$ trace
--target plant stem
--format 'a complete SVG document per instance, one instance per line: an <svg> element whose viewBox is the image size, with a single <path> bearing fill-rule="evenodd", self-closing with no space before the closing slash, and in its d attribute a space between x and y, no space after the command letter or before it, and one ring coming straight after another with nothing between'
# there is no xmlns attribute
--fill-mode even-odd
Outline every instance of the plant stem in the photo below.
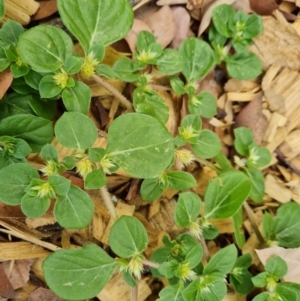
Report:
<svg viewBox="0 0 300 301"><path fill-rule="evenodd" d="M263 247L266 247L266 243L257 226L253 216L253 212L251 208L247 202L245 201L243 204L243 206L249 219L253 229L260 243Z"/></svg>
<svg viewBox="0 0 300 301"><path fill-rule="evenodd" d="M101 85L110 92L117 98L118 98L121 104L129 111L133 111L133 107L131 102L122 94L116 89L106 81L97 75L94 75L92 76L93 80L94 80Z"/></svg>
<svg viewBox="0 0 300 301"><path fill-rule="evenodd" d="M148 265L146 266L152 267L157 269L159 268L159 264L156 263L148 260L146 259L145 259L141 261L143 264L144 265Z"/></svg>
<svg viewBox="0 0 300 301"><path fill-rule="evenodd" d="M196 161L201 164L207 166L218 173L220 172L219 168L217 167L212 163L207 160L202 158L196 157Z"/></svg>
<svg viewBox="0 0 300 301"><path fill-rule="evenodd" d="M134 287L132 287L131 292L131 301L138 301L138 284Z"/></svg>
<svg viewBox="0 0 300 301"><path fill-rule="evenodd" d="M205 259L206 263L208 262L210 258L210 254L205 240L203 236L201 235L199 239L200 242L202 247L204 256L204 261Z"/></svg>
<svg viewBox="0 0 300 301"><path fill-rule="evenodd" d="M110 215L113 219L115 222L118 218L118 216L115 207L108 191L107 190L106 186L103 186L100 190L101 196L110 214Z"/></svg>

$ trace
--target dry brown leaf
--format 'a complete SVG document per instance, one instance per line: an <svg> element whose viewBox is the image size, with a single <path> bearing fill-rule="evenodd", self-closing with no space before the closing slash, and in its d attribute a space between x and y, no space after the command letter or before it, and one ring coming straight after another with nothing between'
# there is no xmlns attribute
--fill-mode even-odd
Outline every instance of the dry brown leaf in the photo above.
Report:
<svg viewBox="0 0 300 301"><path fill-rule="evenodd" d="M189 1L187 0L158 0L156 4L157 5L161 6L166 5L172 5L185 4Z"/></svg>
<svg viewBox="0 0 300 301"><path fill-rule="evenodd" d="M228 4L230 5L234 3L236 1L234 0L216 0L209 5L205 7L203 14L203 15L200 26L198 32L198 36L200 36L206 29L209 25L211 21L212 14L212 10L217 6L221 5L222 4Z"/></svg>
<svg viewBox="0 0 300 301"><path fill-rule="evenodd" d="M249 0L238 0L240 1L235 1L232 6L237 10L239 10L244 11L247 15L248 13L252 13L255 12L251 9L250 5Z"/></svg>
<svg viewBox="0 0 300 301"><path fill-rule="evenodd" d="M252 132L254 136L254 139L256 143L260 144L265 134L266 130L268 126L268 122L266 117L262 112L262 93L258 93L257 97L253 100L246 106L240 111L236 118L235 127L242 127L240 126L248 127Z"/></svg>
<svg viewBox="0 0 300 301"><path fill-rule="evenodd" d="M131 29L124 39L125 39L128 44L129 47L132 52L136 51L135 46L136 48L136 42L138 33L143 30L151 32L151 30L147 24L146 24L142 21L138 19L134 19L134 21L133 25Z"/></svg>
<svg viewBox="0 0 300 301"><path fill-rule="evenodd" d="M0 73L0 99L2 99L4 95L10 86L13 80L13 76L9 69L6 69Z"/></svg>
<svg viewBox="0 0 300 301"><path fill-rule="evenodd" d="M32 293L30 294L27 300L28 301L62 301L64 300L56 296L53 292L48 289L47 289L40 287Z"/></svg>
<svg viewBox="0 0 300 301"><path fill-rule="evenodd" d="M284 281L288 281L300 284L300 248L288 249L287 249L280 247L273 247L269 248L260 250L255 250L259 258L263 264L264 265L265 265L267 260L272 257L275 256L279 256L286 261L288 268L288 272L283 278Z"/></svg>
<svg viewBox="0 0 300 301"><path fill-rule="evenodd" d="M38 10L35 15L30 19L32 20L40 20L50 16L57 12L57 5L56 0L49 0L45 1L40 1L40 6Z"/></svg>
<svg viewBox="0 0 300 301"><path fill-rule="evenodd" d="M182 7L178 6L179 7L173 7L172 10L173 15L176 26L176 33L174 38L171 43L171 47L175 49L178 49L182 41L186 39L188 36L191 18L190 15L186 9Z"/></svg>
<svg viewBox="0 0 300 301"><path fill-rule="evenodd" d="M274 0L263 0L265 1L257 0L249 0L251 9L260 15L270 15L272 14L274 10L278 9L278 6Z"/></svg>
<svg viewBox="0 0 300 301"><path fill-rule="evenodd" d="M0 266L0 296L2 296L8 298L14 298L17 296L12 286L10 281L7 276L3 268L3 264L1 265Z"/></svg>
<svg viewBox="0 0 300 301"><path fill-rule="evenodd" d="M148 25L157 40L157 43L161 44L165 48L174 39L176 32L176 26L171 8L167 5L166 5L158 9L151 7L141 11L139 10L136 15L136 18L142 21L147 25Z"/></svg>
<svg viewBox="0 0 300 301"><path fill-rule="evenodd" d="M13 288L16 289L23 287L28 281L29 279L29 274L30 268L34 261L34 260L30 259L27 259L23 260L17 260L13 262L11 261L7 261L3 262L3 268L10 281ZM13 264L12 268L11 269L11 264Z"/></svg>

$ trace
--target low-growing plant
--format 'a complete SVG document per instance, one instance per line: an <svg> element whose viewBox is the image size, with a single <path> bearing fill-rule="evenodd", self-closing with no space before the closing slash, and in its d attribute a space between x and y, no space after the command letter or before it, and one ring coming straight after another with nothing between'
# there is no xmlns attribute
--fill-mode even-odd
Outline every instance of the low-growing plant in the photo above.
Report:
<svg viewBox="0 0 300 301"><path fill-rule="evenodd" d="M98 245L89 244L79 249L59 250L50 255L43 263L44 276L49 287L60 297L71 300L81 300L93 297L102 290L117 268L131 287L136 286L145 265L150 266L154 277L166 277L170 284L160 292L160 300L223 300L229 285L240 294L248 294L253 288L249 268L252 258L248 255L239 256L235 244L225 247L210 258L205 241L218 237L218 229L211 223L212 219L233 218L237 246L241 247L246 239L240 230L242 225L242 206L248 198L259 204L264 196L264 178L260 168L270 163L271 156L267 149L257 145L250 130L243 128L236 128L234 145L238 154L232 162L221 153L221 141L214 132L202 128L201 117L212 118L217 112L216 98L207 91L198 91L200 80L216 65L224 61L230 76L242 79L254 78L261 73L261 63L257 56L245 49L262 30L260 16L235 12L230 5L221 5L213 10L208 42L197 38L187 38L177 50L162 48L151 33L143 31L138 34L133 58L121 57L111 66L102 63L107 46L123 38L131 28L133 21L133 12L128 0L57 0L58 9L63 22L83 48L84 56L74 54L72 38L62 29L46 25L39 25L25 31L16 21L7 20L0 31L0 70L10 69L14 77L10 92L0 101L0 200L9 205L19 205L26 216L36 218L45 214L55 199L53 214L56 220L64 228L78 229L87 227L93 217L94 205L88 194L62 175L65 171L74 170L84 179L84 190L98 189L114 222L109 235L109 247L115 256L111 256ZM148 236L145 228L137 218L130 216L118 216L106 188L106 175L115 172L120 168L134 178L144 179L139 190L144 201L157 200L168 187L179 191L174 217L176 224L187 231L174 239L163 237L164 246L154 252L150 262L143 254L148 245ZM88 115L92 92L85 81L92 78L115 95L127 112L116 118L109 127L106 148L92 147L98 136L98 129ZM187 96L189 113L181 120L177 136L173 137L165 126L169 118L169 110L164 100L156 90L157 86L153 80L155 72L168 76L171 88L175 93ZM297 245L298 241L288 245L281 220L288 210L300 211L298 204L290 204L298 209L282 207L274 219L266 213L264 217L264 230L266 241L289 247ZM189 189L198 184L190 172L182 170L195 160L212 168L218 175L208 184L204 197L204 211L200 197ZM119 79L133 84L132 102L107 83L104 77ZM61 145L74 151L73 155L61 159L55 147L50 144L54 135ZM38 170L27 162L27 155L38 152L45 163L42 169ZM52 123L57 116L56 101L62 99L66 112ZM270 293L267 297L259 300L271 300ZM294 235L291 223L289 235ZM225 285L228 275L230 284Z"/></svg>

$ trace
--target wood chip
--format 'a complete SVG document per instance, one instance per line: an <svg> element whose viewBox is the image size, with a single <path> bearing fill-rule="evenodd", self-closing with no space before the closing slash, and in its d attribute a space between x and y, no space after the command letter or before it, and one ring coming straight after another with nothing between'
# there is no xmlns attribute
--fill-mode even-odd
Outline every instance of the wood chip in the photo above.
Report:
<svg viewBox="0 0 300 301"><path fill-rule="evenodd" d="M281 183L273 176L269 174L268 174L265 179L265 193L280 203L286 203L290 201L292 197L292 193L291 193L290 189L286 188L283 183Z"/></svg>

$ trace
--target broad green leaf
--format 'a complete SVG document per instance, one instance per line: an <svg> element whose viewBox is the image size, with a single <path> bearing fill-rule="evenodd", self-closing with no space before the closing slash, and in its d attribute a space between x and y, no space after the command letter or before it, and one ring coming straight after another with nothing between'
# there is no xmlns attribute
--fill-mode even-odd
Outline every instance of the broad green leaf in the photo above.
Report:
<svg viewBox="0 0 300 301"><path fill-rule="evenodd" d="M276 292L281 296L279 297L285 297L287 301L294 300L299 300L300 298L300 284L296 283L288 282L281 282L280 284L279 282L276 288Z"/></svg>
<svg viewBox="0 0 300 301"><path fill-rule="evenodd" d="M236 261L237 257L237 251L236 246L232 244L220 250L211 258L206 266L205 266L203 271L204 275L208 275L214 273L219 273L224 275L224 276L229 273L232 269Z"/></svg>
<svg viewBox="0 0 300 301"><path fill-rule="evenodd" d="M231 163L227 158L221 151L220 153L215 156L214 159L216 163L217 163L223 173L224 172L229 171L233 169Z"/></svg>
<svg viewBox="0 0 300 301"><path fill-rule="evenodd" d="M5 0L0 0L0 19L2 19L4 17L5 13Z"/></svg>
<svg viewBox="0 0 300 301"><path fill-rule="evenodd" d="M54 215L56 219L61 226L65 228L72 229L76 229L85 228L91 221L93 216L94 210L94 206L93 202L90 198L87 193L80 189L79 187L71 185L67 195L59 196L55 204L54 211Z"/></svg>
<svg viewBox="0 0 300 301"><path fill-rule="evenodd" d="M202 293L202 297L204 300L215 301L219 301L224 300L224 298L226 295L227 291L227 287L225 283L225 281L220 281L213 283L210 287L209 285L205 291L204 289Z"/></svg>
<svg viewBox="0 0 300 301"><path fill-rule="evenodd" d="M300 246L299 231L300 233L300 222L299 218L300 214L300 204L292 202L281 205L277 211L277 215L274 219L274 231L276 234L276 241L278 241L279 245L283 247L290 248L295 248Z"/></svg>
<svg viewBox="0 0 300 301"><path fill-rule="evenodd" d="M25 65L19 66L18 64L14 63L13 62L10 66L10 70L14 78L19 78L26 75L30 70L30 67Z"/></svg>
<svg viewBox="0 0 300 301"><path fill-rule="evenodd" d="M133 22L133 10L128 0L83 0L58 0L57 3L59 12L63 22L70 31L78 40L86 52L95 44L101 43L105 46L109 45L123 38L128 33L132 26Z"/></svg>
<svg viewBox="0 0 300 301"><path fill-rule="evenodd" d="M279 278L280 278L284 277L287 273L288 271L288 267L286 263L281 257L277 256L276 256L267 260L266 264L265 265L265 271Z"/></svg>
<svg viewBox="0 0 300 301"><path fill-rule="evenodd" d="M91 89L85 84L81 82L76 81L74 87L64 89L62 93L62 96L63 102L67 110L71 112L78 112L83 114L87 114L90 106L91 98Z"/></svg>
<svg viewBox="0 0 300 301"><path fill-rule="evenodd" d="M250 167L255 167L257 168L265 166L269 164L271 160L271 154L269 150L267 148L263 147L259 147L257 144L253 143L249 148L249 157L247 161L247 165Z"/></svg>
<svg viewBox="0 0 300 301"><path fill-rule="evenodd" d="M197 186L197 183L195 179L190 173L182 171L171 171L167 173L168 180L170 188L174 189L175 190L184 190L193 187Z"/></svg>
<svg viewBox="0 0 300 301"><path fill-rule="evenodd" d="M58 153L56 149L53 145L49 144L46 144L41 150L40 155L44 160L48 161L52 160L58 162Z"/></svg>
<svg viewBox="0 0 300 301"><path fill-rule="evenodd" d="M4 71L10 64L10 62L7 58L4 50L1 46L0 48L0 72ZM1 40L0 43L1 45Z"/></svg>
<svg viewBox="0 0 300 301"><path fill-rule="evenodd" d="M101 160L106 154L106 150L102 148L98 148L97 147L93 148L89 148L88 153L90 159L93 163L97 163L101 161Z"/></svg>
<svg viewBox="0 0 300 301"><path fill-rule="evenodd" d="M21 209L24 214L29 218L37 218L41 216L46 213L50 206L51 202L50 198L41 198L37 196L31 196L27 194L25 194L21 201Z"/></svg>
<svg viewBox="0 0 300 301"><path fill-rule="evenodd" d="M263 273L260 273L251 279L254 285L254 286L259 287L265 287L267 283L267 279L269 275L269 273L265 272L261 272Z"/></svg>
<svg viewBox="0 0 300 301"><path fill-rule="evenodd" d="M254 297L256 298L252 299L252 301L268 301L269 299L270 293L268 292L263 292L261 293Z"/></svg>
<svg viewBox="0 0 300 301"><path fill-rule="evenodd" d="M53 253L44 260L42 267L46 282L50 289L54 291L56 295L64 299L71 300L83 300L95 297L104 287L111 277L116 266L115 260L99 247L93 244L89 244L79 249L59 250Z"/></svg>
<svg viewBox="0 0 300 301"><path fill-rule="evenodd" d="M24 62L31 66L34 71L39 72L52 72L57 70L64 65L65 60L72 55L73 49L73 43L68 34L63 31L63 30L53 26L39 25L30 29L20 36L17 47L22 60Z"/></svg>
<svg viewBox="0 0 300 301"><path fill-rule="evenodd" d="M156 63L158 71L163 74L170 75L172 75L179 72L183 69L184 63L183 59L181 55L178 51L168 48L163 51L163 52L161 56L157 59L157 63Z"/></svg>
<svg viewBox="0 0 300 301"><path fill-rule="evenodd" d="M189 267L192 269L196 267L201 261L202 255L203 255L203 251L201 246L202 245L198 244L194 246L186 255L184 262L189 264Z"/></svg>
<svg viewBox="0 0 300 301"><path fill-rule="evenodd" d="M226 67L229 74L232 78L236 78L242 80L250 80L255 78L261 74L262 70L262 63L259 57L255 54L251 52L245 51L244 51L240 53L237 53L231 56L227 56L225 60L226 62ZM247 66L247 68L244 67Z"/></svg>
<svg viewBox="0 0 300 301"><path fill-rule="evenodd" d="M148 236L146 231L142 223L136 218L131 216L127 216L123 215L116 221L114 223L110 231L109 238L109 244L113 252L119 256L122 257L128 258L143 252L147 248L148 244Z"/></svg>
<svg viewBox="0 0 300 301"><path fill-rule="evenodd" d="M88 53L88 55L90 55L99 62L100 62L104 59L105 53L105 48L103 44L102 45L102 41L101 43L93 44L89 50Z"/></svg>
<svg viewBox="0 0 300 301"><path fill-rule="evenodd" d="M200 131L202 127L202 120L197 115L193 114L188 114L182 119L181 123L181 127L185 128L190 127L191 127L196 131Z"/></svg>
<svg viewBox="0 0 300 301"><path fill-rule="evenodd" d="M61 195L63 196L67 195L70 189L71 185L71 181L68 179L62 176L58 175L50 175L49 177L48 175L48 180L49 184L53 187L54 190L57 195Z"/></svg>
<svg viewBox="0 0 300 301"><path fill-rule="evenodd" d="M12 84L11 83L11 88L16 92L20 94L28 96L28 94L35 92L34 89L33 89L28 85L23 77L19 77L21 78L14 78Z"/></svg>
<svg viewBox="0 0 300 301"><path fill-rule="evenodd" d="M192 149L196 155L202 158L212 158L216 156L221 150L221 143L219 137L213 132L209 130L202 130L198 136L197 138L197 142L196 143L191 145Z"/></svg>
<svg viewBox="0 0 300 301"><path fill-rule="evenodd" d="M145 91L141 88L138 88L134 90L133 95L133 104L136 111L136 112L149 115L154 117L161 121L161 122L165 124L168 121L169 117L169 109L165 102L159 95L159 94L153 91Z"/></svg>
<svg viewBox="0 0 300 301"><path fill-rule="evenodd" d="M47 99L42 99L38 97L32 96L31 96L28 101L31 108L37 116L41 117L48 120L53 120L56 114L57 110L57 105L56 101L51 100Z"/></svg>
<svg viewBox="0 0 300 301"><path fill-rule="evenodd" d="M274 218L270 213L266 212L265 212L263 216L262 223L262 229L265 237L267 241L271 241L275 240L276 235L275 234L275 225Z"/></svg>
<svg viewBox="0 0 300 301"><path fill-rule="evenodd" d="M180 46L179 51L183 57L185 63L182 72L186 79L188 83L194 82L205 76L208 72L214 65L214 59L213 52L209 45L205 42L196 38L189 38L184 40Z"/></svg>
<svg viewBox="0 0 300 301"><path fill-rule="evenodd" d="M174 213L174 217L176 224L180 227L185 228L183 227L188 227L191 222L194 222L199 215L201 210L201 204L202 206L201 200L198 195L192 192L184 192L179 194L179 197L175 207Z"/></svg>
<svg viewBox="0 0 300 301"><path fill-rule="evenodd" d="M204 91L192 97L188 104L189 110L192 114L195 114L200 115L206 118L212 118L217 112L217 103L215 98L211 93Z"/></svg>
<svg viewBox="0 0 300 301"><path fill-rule="evenodd" d="M105 173L101 170L103 169L96 169L94 170L88 174L84 180L84 188L87 189L99 189L105 185L106 183L106 178Z"/></svg>
<svg viewBox="0 0 300 301"><path fill-rule="evenodd" d="M167 278L170 279L176 277L176 271L179 267L179 264L177 260L170 260L172 261L167 261L159 265L158 271Z"/></svg>
<svg viewBox="0 0 300 301"><path fill-rule="evenodd" d="M0 45L3 46L13 45L15 46L17 44L19 37L24 31L24 29L21 24L13 20L6 20L6 22L5 22L0 30ZM4 7L0 5L0 10Z"/></svg>
<svg viewBox="0 0 300 301"><path fill-rule="evenodd" d="M152 44L156 42L156 38L155 37L152 33L148 31L143 30L138 33L136 43L136 49L139 53L143 51L147 51L148 47Z"/></svg>
<svg viewBox="0 0 300 301"><path fill-rule="evenodd" d="M243 228L243 211L241 206L232 217L234 229L234 235L237 246L238 246L241 250L245 242L245 236Z"/></svg>
<svg viewBox="0 0 300 301"><path fill-rule="evenodd" d="M6 135L20 138L24 140L28 143L32 150L32 152L39 152L43 146L47 143L51 142L53 137L53 133L52 122L43 118L30 115L21 114L9 117L8 117L0 121L0 135Z"/></svg>
<svg viewBox="0 0 300 301"><path fill-rule="evenodd" d="M246 169L246 173L250 179L251 181L252 186L251 191L249 196L253 201L257 203L261 203L264 195L265 186L264 183L264 178L263 174L260 170L256 169Z"/></svg>
<svg viewBox="0 0 300 301"><path fill-rule="evenodd" d="M216 178L209 182L208 186L206 190L204 201L205 201L205 219L212 219L227 218L233 215L239 209L242 204L247 198L251 190L251 183L248 177L243 173L239 171L230 171L221 174Z"/></svg>
<svg viewBox="0 0 300 301"><path fill-rule="evenodd" d="M180 289L177 288L173 286L168 286L164 288L159 292L159 299L156 300L159 301L188 301L183 298L180 292ZM187 300L189 301L191 300Z"/></svg>
<svg viewBox="0 0 300 301"><path fill-rule="evenodd" d="M165 189L159 182L157 178L153 178L155 179L145 179L142 183L140 190L141 195L143 200L148 201L153 201L158 199L163 193L163 192Z"/></svg>
<svg viewBox="0 0 300 301"><path fill-rule="evenodd" d="M165 126L155 118L151 116L135 113L131 113L122 115L114 120L108 130L108 135L107 152L112 160L132 176L139 178L151 178L156 176L167 168L173 160L174 152L174 139L169 133Z"/></svg>
<svg viewBox="0 0 300 301"><path fill-rule="evenodd" d="M43 77L39 83L39 90L41 98L52 98L60 94L63 89L58 85L55 82L53 78L53 75L48 75L44 77Z"/></svg>
<svg viewBox="0 0 300 301"><path fill-rule="evenodd" d="M244 127L240 127L235 129L234 130L234 137L235 135L234 145L236 150L240 155L247 156L249 155L249 148L252 144L254 141L253 135L249 128Z"/></svg>
<svg viewBox="0 0 300 301"><path fill-rule="evenodd" d="M112 68L112 70L114 74L117 78L126 82L134 82L138 80L139 76L138 71L137 73L133 63L129 58L125 57L122 57L116 61Z"/></svg>
<svg viewBox="0 0 300 301"><path fill-rule="evenodd" d="M214 26L219 33L223 36L227 38L231 37L232 33L228 25L230 24L228 24L233 18L235 13L234 8L230 5L226 4L222 4L214 8L212 12L212 19Z"/></svg>
<svg viewBox="0 0 300 301"><path fill-rule="evenodd" d="M71 56L67 58L65 62L65 72L66 70L67 74L71 74L70 75L78 73L81 69L81 68L84 63L84 59L83 57Z"/></svg>
<svg viewBox="0 0 300 301"><path fill-rule="evenodd" d="M62 116L57 122L55 126L55 131L56 137L59 143L66 147L71 148L75 148L80 150L84 150L92 146L96 139L98 134L96 127L90 118L80 113L76 112L65 112Z"/></svg>
<svg viewBox="0 0 300 301"><path fill-rule="evenodd" d="M25 193L25 189L30 183L33 178L39 178L39 175L36 169L30 165L26 163L16 163L18 164L13 164L5 167L0 170L0 200L4 203L10 205L17 205L21 203L21 200Z"/></svg>
<svg viewBox="0 0 300 301"><path fill-rule="evenodd" d="M185 89L185 85L183 81L178 77L174 76L170 77L170 84L172 88L175 92L176 94L181 95L185 94L186 93Z"/></svg>
<svg viewBox="0 0 300 301"><path fill-rule="evenodd" d="M252 15L247 16L246 24L245 24L246 26L243 32L243 37L247 39L251 39L257 36L261 33L263 32L263 24L261 16L254 14L250 14Z"/></svg>
<svg viewBox="0 0 300 301"><path fill-rule="evenodd" d="M171 254L171 249L166 247L161 247L163 248L159 248L154 251L151 256L151 261L156 263L161 264L165 262L170 258ZM157 278L163 278L164 276L160 273L159 273L158 269L150 267L152 275Z"/></svg>
<svg viewBox="0 0 300 301"><path fill-rule="evenodd" d="M105 64L100 64L96 66L96 73L101 76L105 76L104 77L112 79L116 77L114 72L112 68L109 66Z"/></svg>
<svg viewBox="0 0 300 301"><path fill-rule="evenodd" d="M204 239L211 240L216 238L219 234L218 228L214 225L210 224L203 226L203 235Z"/></svg>

